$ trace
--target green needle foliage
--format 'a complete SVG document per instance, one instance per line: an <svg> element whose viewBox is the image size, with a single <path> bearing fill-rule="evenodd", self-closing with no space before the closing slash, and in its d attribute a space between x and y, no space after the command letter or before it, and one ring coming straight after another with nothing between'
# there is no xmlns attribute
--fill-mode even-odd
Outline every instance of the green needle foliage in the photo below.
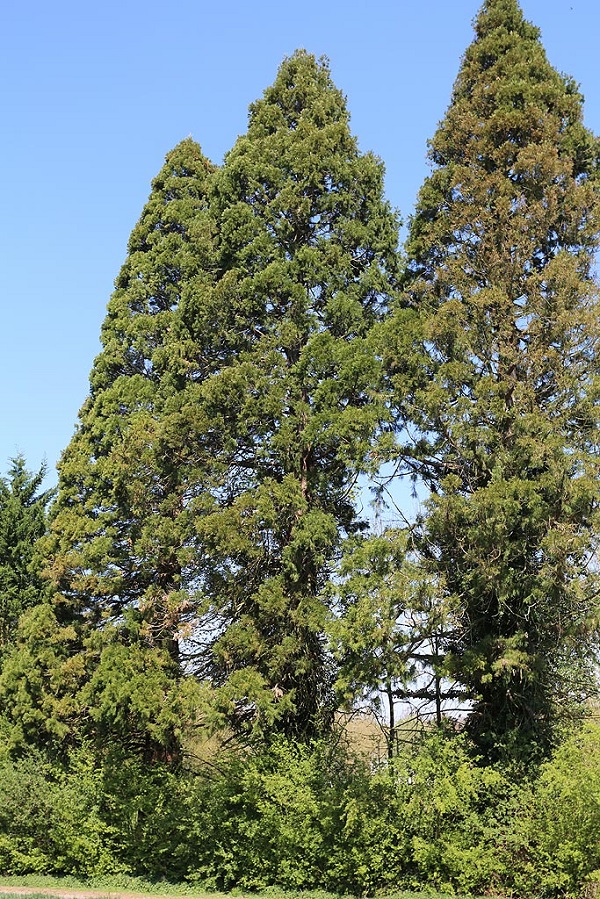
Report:
<svg viewBox="0 0 600 899"><path fill-rule="evenodd" d="M54 491L40 491L45 475L45 466L35 473L27 471L24 458L19 456L12 460L7 477L0 479L0 653L13 641L19 617L22 612L41 601L43 593L43 585L40 573L40 562L35 546L46 530L47 507Z"/></svg>
<svg viewBox="0 0 600 899"><path fill-rule="evenodd" d="M137 225L109 307L78 428L61 461L59 486L47 535L43 472L29 473L19 457L0 484L0 873L17 877L41 872L99 878L117 872L110 889L143 877L188 893L194 890L330 890L372 896L399 890L532 897L600 896L600 729L588 722L565 733L595 688L599 614L598 548L600 479L599 302L594 266L600 238L598 143L583 125L578 87L550 68L535 28L525 21L516 0L485 0L449 108L431 144L432 168L411 223L404 276L398 275L397 220L384 199L382 163L357 149L344 100L323 62L302 51L285 60L272 87L250 108L249 127L217 171L189 139L169 153ZM414 481L425 511L416 520L369 533L357 510L356 491L366 477L399 505L391 462ZM388 763L383 765L370 717L331 724L339 707L374 711L387 740ZM468 719L466 729L446 720L457 700Z"/></svg>
<svg viewBox="0 0 600 899"><path fill-rule="evenodd" d="M461 628L447 647L456 676L466 685L473 703L470 725L482 748L492 756L509 751L547 750L557 718L590 689L589 654L596 641L598 584L593 563L598 522L598 365L599 306L591 268L598 243L597 143L582 123L582 99L573 81L558 74L548 63L537 29L525 21L516 0L486 0L476 22L476 38L465 54L448 111L431 142L432 173L421 190L408 241L407 302L418 311L420 331L411 366L399 356L406 312L397 313L395 344L389 348L401 412L416 430L417 440L406 452L407 465L432 492L422 529L421 546L461 609Z"/></svg>
<svg viewBox="0 0 600 899"><path fill-rule="evenodd" d="M59 693L64 687L65 715L104 739L114 736L152 756L159 745L169 754L176 742L174 734L182 714L177 683L180 676L179 635L188 606L184 589L191 577L189 545L194 536L186 506L198 470L186 455L188 434L186 385L198 351L191 343L190 310L210 281L212 228L207 209L206 183L214 170L190 138L169 153L129 243L129 254L119 275L102 330L102 348L90 376L90 394L80 413L78 428L60 463L58 495L46 548L47 574L55 590L54 606L30 623L26 645L40 639L40 629L48 635L50 690ZM30 701L39 706L39 691L31 681ZM44 682L43 662L35 662L38 684ZM58 657L51 647L60 646Z"/></svg>
<svg viewBox="0 0 600 899"><path fill-rule="evenodd" d="M52 575L58 590L80 609L89 611L97 623L101 618L120 619L125 611L134 609L145 626L148 640L167 649L177 659L176 633L183 562L179 551L186 544L185 489L181 451L185 438L174 434L186 399L182 399L192 352L185 310L194 302L193 293L202 290L211 266L212 229L207 210L206 183L212 169L196 144L188 138L167 156L166 164L153 183L153 192L129 241L129 255L119 275L101 332L103 347L90 376L91 393L81 411L79 427L61 461L58 499L52 525L54 536Z"/></svg>
<svg viewBox="0 0 600 899"><path fill-rule="evenodd" d="M221 266L224 273L218 289L223 298L223 344L236 353L230 364L205 382L204 399L222 433L223 482L199 522L202 544L210 562L206 579L206 622L217 636L199 649L199 662L218 686L231 722L263 733L274 730L298 737L314 736L331 712L331 680L324 647L326 604L323 593L342 536L358 527L352 493L358 474L364 469L383 408L378 390L379 364L368 344L369 331L385 310L396 266L397 220L383 197L383 166L372 154L361 154L350 131L344 97L333 84L326 63L302 51L283 62L275 82L251 108L247 134L238 140L217 177L215 202L221 221Z"/></svg>

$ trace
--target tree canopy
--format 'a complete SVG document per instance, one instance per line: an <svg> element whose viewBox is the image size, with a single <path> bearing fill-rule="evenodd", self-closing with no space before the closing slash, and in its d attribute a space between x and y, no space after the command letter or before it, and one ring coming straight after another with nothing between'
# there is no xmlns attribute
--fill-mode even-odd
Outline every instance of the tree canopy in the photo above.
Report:
<svg viewBox="0 0 600 899"><path fill-rule="evenodd" d="M485 750L493 754L517 741L528 747L548 745L556 718L585 693L595 645L598 607L595 569L598 499L598 294L592 271L600 226L597 184L598 143L582 123L582 99L574 81L559 74L549 65L536 28L525 20L516 0L486 0L475 24L475 39L464 56L449 108L430 144L433 171L420 192L408 239L404 301L416 314L417 336L404 359L397 352L406 342L402 332L389 353L400 418L417 438L404 449L403 462L431 494L419 531L419 546L461 610L459 627L445 644L454 671L474 702L470 725ZM401 308L391 329L404 329L408 314Z"/></svg>
<svg viewBox="0 0 600 899"><path fill-rule="evenodd" d="M220 225L220 290L230 323L223 340L234 348L230 363L205 381L203 395L223 434L222 481L199 524L202 544L211 561L205 584L208 627L220 622L207 657L205 644L199 650L209 675L232 707L231 721L250 719L254 727L302 737L316 734L332 711L331 676L323 642L327 602L324 591L341 538L359 525L354 500L357 477L366 467L382 408L379 365L368 344L370 328L384 314L396 275L397 220L383 197L383 165L371 154L361 154L350 131L345 99L333 83L326 63L300 51L283 62L274 83L250 109L248 132L237 141L215 179L215 207Z"/></svg>
<svg viewBox="0 0 600 899"><path fill-rule="evenodd" d="M134 231L108 309L77 429L62 458L48 535L33 552L47 498L19 460L0 493L0 552L20 556L1 568L3 642L16 644L4 658L0 690L16 744L116 743L146 760L181 761L181 733L203 727L260 744L283 738L304 743L331 733L340 703L376 708L387 728L389 756L397 751L397 711L415 700L441 729L452 699L484 759L550 753L560 723L579 713L594 688L598 625L598 293L594 265L599 240L598 141L584 126L579 88L549 65L536 28L526 21L516 0L485 0L454 86L451 103L430 144L431 174L421 189L404 251L398 249L399 219L385 198L383 164L371 153L362 153L350 128L347 104L325 61L301 50L284 60L271 87L250 108L247 130L217 167L190 137L169 152ZM363 509L370 477L397 489L399 474L409 478L424 500L418 517L371 528Z"/></svg>

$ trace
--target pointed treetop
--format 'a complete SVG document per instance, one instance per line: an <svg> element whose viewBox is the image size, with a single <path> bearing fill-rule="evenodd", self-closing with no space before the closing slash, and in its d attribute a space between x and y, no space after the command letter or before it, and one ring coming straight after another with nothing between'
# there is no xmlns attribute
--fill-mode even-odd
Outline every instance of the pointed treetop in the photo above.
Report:
<svg viewBox="0 0 600 899"><path fill-rule="evenodd" d="M155 379L164 364L165 345L173 326L172 318L194 279L210 266L212 243L212 228L208 211L207 184L216 167L204 156L199 145L192 138L185 138L167 154L164 164L152 182L152 190L128 242L128 255L115 282L116 289L108 303L108 313L102 326L103 352L98 356L90 377L92 396L96 396L121 376L141 375L147 379Z"/></svg>
<svg viewBox="0 0 600 899"><path fill-rule="evenodd" d="M235 270L251 292L253 316L266 314L272 325L275 320L268 312L269 291L249 286L258 271L261 278L281 277L281 271L290 269L290 276L313 285L320 315L337 317L343 291L348 291L343 303L353 303L359 297L357 328L362 331L389 288L387 276L394 264L394 251L397 244L397 223L383 197L383 165L372 153L361 153L351 129L344 95L333 83L327 61L300 49L282 63L273 83L251 107L247 133L238 138L217 178L215 191L221 211L222 248L229 277ZM341 248L345 261L344 278L331 278L331 272L339 270ZM300 306L308 302L305 287L298 294ZM366 294L370 302L361 306Z"/></svg>
<svg viewBox="0 0 600 899"><path fill-rule="evenodd" d="M157 176L153 179L152 184L153 189L160 190L170 178L186 178L192 175L196 176L201 173L207 174L213 167L209 161L204 155L199 144L191 136L182 140L171 150L166 154L165 163Z"/></svg>
<svg viewBox="0 0 600 899"><path fill-rule="evenodd" d="M591 274L600 239L597 139L583 126L581 98L575 84L550 66L536 28L526 22L516 0L486 0L475 26L475 38L465 54L449 108L430 146L434 169L423 186L409 236L407 294L421 321L415 342L423 354L417 376L409 385L406 432L414 435L406 470L421 477L432 493L426 512L413 535L449 596L456 599L459 627L448 645L447 665L474 701L468 725L489 760L506 751L530 754L547 751L553 737L553 723L568 705L564 697L579 697L586 672L563 662L594 655L585 635L595 628L598 589L586 559L597 551L598 409L596 404L600 317L596 284Z"/></svg>
<svg viewBox="0 0 600 899"><path fill-rule="evenodd" d="M590 172L594 168L597 151L593 137L584 127L582 108L583 99L574 80L559 73L548 60L537 28L525 19L518 0L485 0L475 23L475 39L466 50L454 88L450 107L431 144L431 158L436 165L446 166L450 161L479 165L486 171L499 164L508 171L514 162L516 148L528 145L554 145L560 157L572 157L575 176ZM481 154L482 140L487 146L487 152Z"/></svg>
<svg viewBox="0 0 600 899"><path fill-rule="evenodd" d="M319 59L304 50L298 50L281 64L274 82L250 108L247 133L239 138L227 156L224 171L225 180L236 180L247 201L253 191L255 195L251 205L256 212L257 203L272 200L277 189L287 183L291 170L296 173L295 185L303 194L305 202L313 190L330 194L332 185L345 180L347 162L354 165L359 153L356 140L350 130L345 97L332 80L327 59ZM365 154L365 165L376 164L371 154ZM246 168L251 164L252 178ZM300 189L298 178L304 182Z"/></svg>
<svg viewBox="0 0 600 899"><path fill-rule="evenodd" d="M559 73L550 66L540 39L540 30L525 19L518 0L486 0L474 22L475 39L466 51L454 89L454 100L473 95L475 86L484 82L488 110L490 100L500 100L500 104L508 106L527 104L533 97L520 95L519 91L527 81L543 86L547 81L551 90L564 82ZM499 98L493 84L501 78L514 86L512 93L504 91Z"/></svg>
<svg viewBox="0 0 600 899"><path fill-rule="evenodd" d="M155 244L157 240L156 232L166 233L173 232L183 234L178 217L181 211L181 202L204 202L206 180L214 170L214 166L204 155L198 143L188 136L167 153L163 167L152 181L152 192L145 206L139 221L132 233L128 248L130 253L140 250L144 251L148 249L149 243Z"/></svg>
<svg viewBox="0 0 600 899"><path fill-rule="evenodd" d="M268 134L285 126L294 131L305 121L320 126L332 120L347 123L349 116L346 108L344 96L332 81L328 61L324 56L319 59L301 48L283 61L274 82L264 93L263 98L250 105L249 118L249 132L263 129Z"/></svg>
<svg viewBox="0 0 600 899"><path fill-rule="evenodd" d="M514 32L524 37L536 40L539 36L539 29L534 26L526 20L518 0L485 0L474 22L475 31L478 39L482 39L492 32L502 30L508 33Z"/></svg>

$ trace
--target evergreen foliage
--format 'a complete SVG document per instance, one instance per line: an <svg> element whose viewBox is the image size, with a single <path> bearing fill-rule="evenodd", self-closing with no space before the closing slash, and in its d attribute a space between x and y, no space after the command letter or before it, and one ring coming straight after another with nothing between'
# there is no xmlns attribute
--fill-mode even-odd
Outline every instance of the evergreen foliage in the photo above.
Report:
<svg viewBox="0 0 600 899"><path fill-rule="evenodd" d="M197 466L187 464L186 375L202 349L191 343L188 311L211 278L212 229L206 196L206 183L213 170L196 143L187 138L169 154L129 242L129 254L118 277L101 332L103 348L90 375L90 394L80 413L78 427L60 462L58 494L46 547L47 575L55 591L51 607L26 625L26 644L38 641L35 622L62 647L60 664L52 651L44 668L44 654L34 653L40 689L53 682L55 691L64 683L64 702L54 710L69 726L119 739L152 757L158 750L173 754L181 713L179 697L179 633L187 607L185 585L193 575L190 552L193 530L187 510L187 495L196 488ZM26 696L34 709L20 708L25 697L8 699L22 723L36 719L45 703L31 684ZM4 682L14 684L26 654L25 645Z"/></svg>
<svg viewBox="0 0 600 899"><path fill-rule="evenodd" d="M476 38L465 54L448 111L431 142L432 173L423 186L409 233L405 300L418 314L418 340L403 357L407 313L400 309L392 328L398 335L390 349L390 365L396 377L399 411L417 438L405 451L406 467L430 489L428 515L422 523L420 546L460 607L460 627L446 645L454 672L467 688L474 705L469 724L483 748L493 756L520 742L525 752L548 749L554 721L588 692L597 631L598 588L592 559L596 550L598 494L598 369L599 305L591 268L598 243L597 142L582 124L582 99L573 81L558 74L548 63L536 28L525 21L516 0L486 0L476 22Z"/></svg>
<svg viewBox="0 0 600 899"><path fill-rule="evenodd" d="M406 272L400 277L396 218L383 197L383 165L356 147L343 94L333 85L327 64L300 50L282 64L274 83L250 109L248 130L216 170L190 138L169 153L131 239L102 330L102 343L75 435L65 451L48 535L42 470L32 475L18 457L0 488L0 873L116 874L176 880L210 889L331 890L359 895L419 889L555 899L597 895L600 878L600 730L572 720L591 709L598 639L599 309L594 263L600 232L597 140L584 128L578 87L550 67L536 31L513 0L485 0L445 117L431 144L432 173L423 186L409 231ZM418 522L369 534L355 503L362 475L389 480L390 445L399 469L429 492ZM374 708L386 733L388 753L362 748L336 710ZM468 699L466 726L445 717L446 699ZM397 719L409 701L432 719L419 728Z"/></svg>
<svg viewBox="0 0 600 899"><path fill-rule="evenodd" d="M44 592L39 570L40 562L34 545L45 534L47 507L54 491L40 491L46 472L43 465L37 473L28 472L23 457L18 456L12 460L7 477L0 479L0 654L13 641L19 617L22 612L41 601Z"/></svg>
<svg viewBox="0 0 600 899"><path fill-rule="evenodd" d="M142 621L149 641L168 650L176 661L175 633L179 614L179 590L185 566L179 554L186 542L184 465L180 455L185 440L172 434L177 426L183 387L191 353L184 311L211 268L211 226L207 211L206 182L212 168L195 143L188 138L167 156L166 164L152 184L152 194L129 241L129 255L119 275L102 329L102 349L90 374L90 396L81 410L79 426L59 465L59 494L52 522L51 573L55 585L78 610L91 611L93 619L120 620L125 611L135 609Z"/></svg>
<svg viewBox="0 0 600 899"><path fill-rule="evenodd" d="M53 634L68 636L65 665L82 676L70 726L106 740L112 736L150 756L176 751L176 720L194 690L189 674L212 690L216 720L259 734L275 731L308 738L329 725L334 705L324 636L328 571L343 535L357 529L352 493L358 474L367 467L375 429L385 410L379 395L379 364L367 342L371 326L383 315L396 271L397 221L383 198L383 167L373 156L360 154L349 130L346 106L324 64L302 51L284 63L273 87L252 107L247 135L239 139L221 172L215 173L192 141L185 141L169 155L134 233L102 330L103 349L91 372L91 393L80 414L79 428L61 460L58 497L47 547L48 575L55 588ZM14 683L21 663L16 659L7 683Z"/></svg>
<svg viewBox="0 0 600 899"><path fill-rule="evenodd" d="M222 434L222 483L212 490L213 502L198 519L199 537L209 562L205 581L207 629L217 636L199 647L199 667L218 685L231 723L263 733L273 730L304 738L318 733L332 713L331 679L323 639L327 606L324 589L342 537L359 527L352 496L357 477L368 465L373 436L384 410L378 390L379 364L368 343L369 329L384 314L396 270L397 222L383 196L383 165L370 154L361 154L350 131L344 98L333 84L326 63L302 51L283 62L275 82L251 108L247 134L239 139L216 178L215 203L220 223L222 277L217 287L225 309L221 332L232 361L204 382L203 395L209 417Z"/></svg>
<svg viewBox="0 0 600 899"><path fill-rule="evenodd" d="M345 895L398 895L398 890L439 891L445 894L576 897L598 864L594 794L600 773L598 728L591 728L571 740L533 783L512 783L505 772L476 764L466 737L437 731L410 746L403 747L392 765L373 770L367 760L351 759L339 744L274 741L268 749L242 754L223 751L215 764L187 773L116 751L99 756L84 744L60 763L35 752L15 760L0 757L0 869L4 875L40 872L84 876L120 873L195 885L197 890L328 890Z"/></svg>

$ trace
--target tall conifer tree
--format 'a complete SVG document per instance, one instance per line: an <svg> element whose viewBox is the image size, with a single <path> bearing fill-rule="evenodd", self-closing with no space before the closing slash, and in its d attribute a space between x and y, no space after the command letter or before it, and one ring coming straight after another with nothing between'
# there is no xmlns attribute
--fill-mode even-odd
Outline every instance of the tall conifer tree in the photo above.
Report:
<svg viewBox="0 0 600 899"><path fill-rule="evenodd" d="M188 399L184 388L202 350L191 343L189 320L196 293L206 289L214 263L212 256L212 228L207 207L207 180L213 169L194 142L188 138L168 154L164 167L152 183L153 190L129 242L129 254L118 277L101 333L103 348L90 374L90 395L81 412L78 429L61 461L58 499L51 529L56 538L52 572L59 590L96 618L118 616L133 607L148 624L148 639L177 653L172 637L177 620L177 591L181 585L184 565L181 549L186 543L184 466L182 460L188 434L173 435Z"/></svg>
<svg viewBox="0 0 600 899"><path fill-rule="evenodd" d="M332 82L327 64L302 51L283 62L273 86L251 107L248 130L228 155L217 180L216 201L221 221L221 268L225 273L218 289L223 297L222 339L236 355L232 364L205 382L204 397L223 433L224 481L200 520L202 543L211 562L206 579L206 619L214 630L198 656L229 704L232 721L302 737L316 733L328 713L330 681L323 640L326 604L321 594L342 535L358 526L352 493L359 472L364 469L382 408L377 394L378 364L368 346L369 330L385 310L396 264L397 222L383 196L383 167L372 154L361 154L351 133L345 99Z"/></svg>
<svg viewBox="0 0 600 899"><path fill-rule="evenodd" d="M428 516L422 524L421 545L461 608L461 628L447 644L449 666L466 686L474 704L469 723L483 749L494 755L509 749L547 748L557 715L588 690L598 608L594 558L598 499L598 372L599 306L591 268L598 243L597 142L582 124L582 97L573 81L558 74L548 62L536 28L526 21L516 0L486 0L475 22L476 38L465 54L448 111L431 142L432 173L421 190L407 245L409 261L405 299L419 314L420 341L418 374L406 364L405 311L397 313L390 363L397 379L399 407L420 438L406 453L407 466L431 491Z"/></svg>
<svg viewBox="0 0 600 899"><path fill-rule="evenodd" d="M32 655L28 680L32 706L54 708L43 716L45 730L64 735L66 727L83 720L97 737L122 738L128 747L150 754L175 751L180 679L179 637L185 616L189 613L187 583L194 578L194 530L187 507L198 480L198 446L193 460L189 457L190 431L200 415L189 398L202 350L192 339L199 294L208 291L214 265L212 223L208 212L207 183L214 170L193 140L187 138L172 151L152 185L152 193L131 236L128 256L119 274L102 329L102 349L90 374L90 393L80 413L78 427L60 462L58 494L46 547L47 573L54 589L53 607L39 612L23 630L20 660ZM16 658L6 676L8 693L18 680L20 663ZM46 642L51 673L39 672L46 656L34 648ZM45 700L40 693L43 683L52 684L53 700ZM25 710L21 717L39 726L38 716ZM13 700L13 718L19 718L19 700Z"/></svg>

